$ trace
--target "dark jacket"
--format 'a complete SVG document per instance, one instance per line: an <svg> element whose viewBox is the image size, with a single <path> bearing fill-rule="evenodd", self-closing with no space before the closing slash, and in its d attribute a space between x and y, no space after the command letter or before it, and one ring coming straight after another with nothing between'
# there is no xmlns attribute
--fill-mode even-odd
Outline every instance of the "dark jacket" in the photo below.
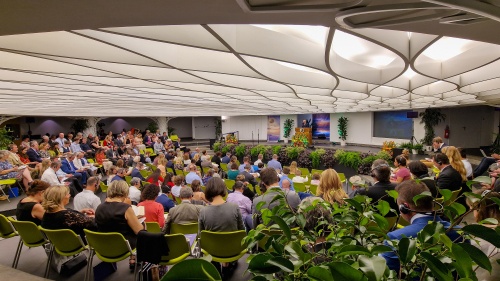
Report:
<svg viewBox="0 0 500 281"><path fill-rule="evenodd" d="M40 156L40 154L32 148L29 148L26 153L28 157L31 162L40 162L40 164L43 160Z"/></svg>
<svg viewBox="0 0 500 281"><path fill-rule="evenodd" d="M382 182L380 181L368 188L361 188L356 190L352 196L353 197L357 195L365 195L372 199L372 203L375 203L380 200L383 200L389 203L390 207L398 212L398 207L396 202L394 198L390 197L387 193L387 191L395 189L396 185L395 183L387 182ZM395 216L395 213L390 212L386 215L391 216Z"/></svg>
<svg viewBox="0 0 500 281"><path fill-rule="evenodd" d="M439 175L436 180L436 185L441 189L448 189L452 191L460 189L462 184L462 178L459 172L454 169L451 165L446 166L448 167L443 168L439 174Z"/></svg>

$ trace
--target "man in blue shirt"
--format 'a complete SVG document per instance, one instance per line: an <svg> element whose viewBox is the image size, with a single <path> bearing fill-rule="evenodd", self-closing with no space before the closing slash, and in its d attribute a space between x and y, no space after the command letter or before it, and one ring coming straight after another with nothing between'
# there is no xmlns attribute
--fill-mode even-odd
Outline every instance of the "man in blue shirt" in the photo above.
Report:
<svg viewBox="0 0 500 281"><path fill-rule="evenodd" d="M243 163L239 165L239 171L240 173L245 171L245 166L248 165L250 166L250 173L254 173L254 170L250 163L250 161L249 157L245 156L243 159Z"/></svg>
<svg viewBox="0 0 500 281"><path fill-rule="evenodd" d="M193 180L199 180L201 183L202 181L201 177L197 174L197 169L195 164L190 164L189 167L189 172L186 176L186 182L187 184L191 184Z"/></svg>
<svg viewBox="0 0 500 281"><path fill-rule="evenodd" d="M68 174L72 174L74 177L78 179L81 184L86 184L87 177L87 173L83 170L79 170L74 166L73 161L75 159L75 155L72 153L67 153L66 158L61 159L61 169L64 173Z"/></svg>
<svg viewBox="0 0 500 281"><path fill-rule="evenodd" d="M229 164L228 163L230 162L231 154L232 153L228 152L225 154L227 155L222 158L221 159L221 163Z"/></svg>
<svg viewBox="0 0 500 281"><path fill-rule="evenodd" d="M400 216L411 224L407 226L388 233L387 235L390 240L399 240L404 237L415 238L422 229L432 221L442 224L446 230L450 225L450 223L442 220L434 213L434 207L433 198L429 196L422 197L417 200L417 205L413 200L413 198L425 191L429 192L428 187L423 183L410 180L401 183L395 188L398 193L397 201L399 208ZM379 255L385 258L389 269L399 272L400 266L399 258L395 252L386 252ZM463 240L455 230L446 232L446 234L453 242L462 242ZM388 245L387 240L384 244Z"/></svg>
<svg viewBox="0 0 500 281"><path fill-rule="evenodd" d="M165 185L162 185L161 190L162 194L157 197L155 201L159 203L163 206L164 210L164 212L169 212L170 209L174 207L175 207L175 203L168 197L168 195L170 192L170 187Z"/></svg>
<svg viewBox="0 0 500 281"><path fill-rule="evenodd" d="M284 180L286 180L290 182L290 188L288 188L292 191L294 191L294 187L292 179L291 180L288 176L290 172L290 169L288 167L284 167L286 168L283 168L283 174L280 179L279 184L281 188L283 188L283 184L282 184Z"/></svg>
<svg viewBox="0 0 500 281"><path fill-rule="evenodd" d="M268 168L272 168L279 171L280 172L282 171L282 167L281 163L276 159L278 159L278 155L276 154L274 154L272 158L273 159L269 161L267 165Z"/></svg>

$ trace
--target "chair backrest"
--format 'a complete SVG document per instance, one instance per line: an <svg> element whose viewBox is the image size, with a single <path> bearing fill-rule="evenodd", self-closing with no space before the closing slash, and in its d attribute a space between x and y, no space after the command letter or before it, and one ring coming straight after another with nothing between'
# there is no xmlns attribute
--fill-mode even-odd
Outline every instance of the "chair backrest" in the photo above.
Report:
<svg viewBox="0 0 500 281"><path fill-rule="evenodd" d="M169 138L173 141L177 141L179 139L177 135L170 135L170 137Z"/></svg>
<svg viewBox="0 0 500 281"><path fill-rule="evenodd" d="M222 279L219 273L214 265L207 261L202 259L188 259L190 260L185 260L175 265L162 277L161 281L172 281L183 280L187 281L194 280L214 280L218 281Z"/></svg>
<svg viewBox="0 0 500 281"><path fill-rule="evenodd" d="M146 228L148 232L158 233L162 232L161 231L160 225L156 222L146 222Z"/></svg>
<svg viewBox="0 0 500 281"><path fill-rule="evenodd" d="M82 240L80 236L73 231L69 229L64 229L52 230L41 228L40 229L54 246L57 253L63 256L71 256L85 249L86 247Z"/></svg>
<svg viewBox="0 0 500 281"><path fill-rule="evenodd" d="M233 190L232 189L235 183L235 180L228 179L224 179L225 184L227 189L229 190Z"/></svg>
<svg viewBox="0 0 500 281"><path fill-rule="evenodd" d="M87 162L92 164L96 162L95 161L93 158L89 158L88 160L87 158Z"/></svg>
<svg viewBox="0 0 500 281"><path fill-rule="evenodd" d="M228 170L227 165L229 164L225 163L221 163L220 166L223 171L227 172Z"/></svg>
<svg viewBox="0 0 500 281"><path fill-rule="evenodd" d="M131 255L132 254L132 250L129 243L125 239L121 233L113 232L106 233L96 232L85 229L84 230L88 244L93 248L99 258L103 261L108 262L107 260L115 260L119 257L123 257L123 259Z"/></svg>
<svg viewBox="0 0 500 281"><path fill-rule="evenodd" d="M19 221L11 219L11 222L21 238L24 244L28 247L37 247L42 245L48 242L47 240L38 227L35 223L26 221Z"/></svg>
<svg viewBox="0 0 500 281"><path fill-rule="evenodd" d="M132 177L133 176L125 176L125 180L127 183L127 184L131 185L130 184Z"/></svg>
<svg viewBox="0 0 500 281"><path fill-rule="evenodd" d="M206 175L211 168L209 167L202 167L203 174Z"/></svg>
<svg viewBox="0 0 500 281"><path fill-rule="evenodd" d="M239 255L242 251L246 249L246 245L242 245L242 240L246 237L246 232L243 230L231 232L212 232L203 230L201 231L200 244L201 248L207 252L211 255L215 257L224 258Z"/></svg>
<svg viewBox="0 0 500 281"><path fill-rule="evenodd" d="M296 182L294 182L294 188L296 192L305 192L307 191L304 183Z"/></svg>
<svg viewBox="0 0 500 281"><path fill-rule="evenodd" d="M145 178L146 178L152 173L146 170L141 170L139 171L141 175Z"/></svg>
<svg viewBox="0 0 500 281"><path fill-rule="evenodd" d="M312 185L312 183L309 187L309 190L311 194L316 195L317 187L317 185Z"/></svg>
<svg viewBox="0 0 500 281"><path fill-rule="evenodd" d="M345 183L346 181L346 177L344 173L338 173L340 179L342 183Z"/></svg>
<svg viewBox="0 0 500 281"><path fill-rule="evenodd" d="M174 176L175 174L174 169L170 167L168 167L167 166L166 171L172 173Z"/></svg>
<svg viewBox="0 0 500 281"><path fill-rule="evenodd" d="M189 255L191 252L190 253L190 248L188 242L183 234L166 234L165 237L169 251L169 254L166 256L162 256L162 260L168 260L170 261L185 255Z"/></svg>
<svg viewBox="0 0 500 281"><path fill-rule="evenodd" d="M178 234L176 233L185 234L194 234L198 233L198 222L194 222L192 223L182 224L172 223L170 229L170 234Z"/></svg>
<svg viewBox="0 0 500 281"><path fill-rule="evenodd" d="M9 238L17 235L17 234L14 228L9 220L4 215L0 214L0 237L3 238Z"/></svg>
<svg viewBox="0 0 500 281"><path fill-rule="evenodd" d="M298 168L301 172L301 176L304 177L308 176L309 178L310 174L309 169L307 168Z"/></svg>
<svg viewBox="0 0 500 281"><path fill-rule="evenodd" d="M102 192L105 193L107 192L108 187L105 183L101 181L100 183L100 187Z"/></svg>
<svg viewBox="0 0 500 281"><path fill-rule="evenodd" d="M311 171L311 175L315 174L316 173L320 174L321 176L321 174L323 171L324 170L312 169Z"/></svg>

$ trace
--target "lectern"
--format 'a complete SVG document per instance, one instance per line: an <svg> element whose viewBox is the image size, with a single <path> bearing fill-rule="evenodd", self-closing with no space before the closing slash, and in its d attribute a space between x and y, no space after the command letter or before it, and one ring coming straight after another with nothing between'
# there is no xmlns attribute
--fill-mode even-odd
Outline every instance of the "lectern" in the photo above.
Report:
<svg viewBox="0 0 500 281"><path fill-rule="evenodd" d="M307 136L308 141L308 145L312 145L312 129L309 127L305 127L307 128L295 128L295 134L303 134Z"/></svg>

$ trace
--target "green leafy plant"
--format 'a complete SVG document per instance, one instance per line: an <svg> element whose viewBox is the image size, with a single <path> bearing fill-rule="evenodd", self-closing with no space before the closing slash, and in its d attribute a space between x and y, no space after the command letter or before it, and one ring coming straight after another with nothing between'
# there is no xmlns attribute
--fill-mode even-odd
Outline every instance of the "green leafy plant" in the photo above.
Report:
<svg viewBox="0 0 500 281"><path fill-rule="evenodd" d="M232 145L227 145L223 146L221 150L222 154L224 154L224 155L231 150L231 148L235 145L230 144Z"/></svg>
<svg viewBox="0 0 500 281"><path fill-rule="evenodd" d="M213 144L213 148L214 152L218 152L221 151L221 144L222 146L221 142L216 142Z"/></svg>
<svg viewBox="0 0 500 281"><path fill-rule="evenodd" d="M222 120L219 118L218 117L215 121L215 139L219 140L222 134Z"/></svg>
<svg viewBox="0 0 500 281"><path fill-rule="evenodd" d="M414 144L412 149L419 151L422 151L423 149L423 144L417 143L415 144Z"/></svg>
<svg viewBox="0 0 500 281"><path fill-rule="evenodd" d="M346 151L342 150L337 150L334 155L339 164L341 164L347 167L349 167L357 170L359 165L360 165L362 160L359 152Z"/></svg>
<svg viewBox="0 0 500 281"><path fill-rule="evenodd" d="M256 157L260 154L262 154L264 155L266 150L266 146L262 145L258 145L251 148L250 151L251 156Z"/></svg>
<svg viewBox="0 0 500 281"><path fill-rule="evenodd" d="M294 120L292 119L286 119L284 123L283 134L284 138L289 138L292 130L292 128L294 125Z"/></svg>
<svg viewBox="0 0 500 281"><path fill-rule="evenodd" d="M398 147L403 149L407 149L411 150L413 148L413 144L410 142L403 142L399 144Z"/></svg>
<svg viewBox="0 0 500 281"><path fill-rule="evenodd" d="M348 118L343 116L338 119L338 130L339 138L344 141L346 140L348 135L347 134Z"/></svg>
<svg viewBox="0 0 500 281"><path fill-rule="evenodd" d="M175 131L175 128L168 126L167 129L168 136L173 135Z"/></svg>
<svg viewBox="0 0 500 281"><path fill-rule="evenodd" d="M441 113L440 109L430 108L426 109L418 115L421 119L420 123L424 125L425 135L423 139L422 138L423 143L427 145L431 145L432 143L432 139L433 139L435 135L434 130L434 126L438 125L440 122L445 121L446 117L446 115L442 113Z"/></svg>
<svg viewBox="0 0 500 281"><path fill-rule="evenodd" d="M12 143L13 138L12 138L10 134L11 132L6 129L4 125L3 127L0 127L0 150L5 150L7 149L9 144Z"/></svg>
<svg viewBox="0 0 500 281"><path fill-rule="evenodd" d="M310 157L312 164L312 168L316 169L319 168L322 155L324 155L326 151L323 149L319 149L315 150L310 153Z"/></svg>
<svg viewBox="0 0 500 281"><path fill-rule="evenodd" d="M273 154L279 154L280 151L282 146L280 145L273 145L271 149Z"/></svg>
<svg viewBox="0 0 500 281"><path fill-rule="evenodd" d="M90 126L87 119L76 119L72 124L70 127L71 130L76 133L81 132L82 132L90 127Z"/></svg>
<svg viewBox="0 0 500 281"><path fill-rule="evenodd" d="M246 150L246 145L244 144L239 144L239 145L235 147L235 153L237 157L241 157L245 156Z"/></svg>
<svg viewBox="0 0 500 281"><path fill-rule="evenodd" d="M147 128L145 129L151 131L149 132L155 133L159 128L156 122L149 122Z"/></svg>
<svg viewBox="0 0 500 281"><path fill-rule="evenodd" d="M304 148L302 147L288 147L284 150L286 150L287 156L290 160L295 160L297 159L299 154L303 151L304 151Z"/></svg>

